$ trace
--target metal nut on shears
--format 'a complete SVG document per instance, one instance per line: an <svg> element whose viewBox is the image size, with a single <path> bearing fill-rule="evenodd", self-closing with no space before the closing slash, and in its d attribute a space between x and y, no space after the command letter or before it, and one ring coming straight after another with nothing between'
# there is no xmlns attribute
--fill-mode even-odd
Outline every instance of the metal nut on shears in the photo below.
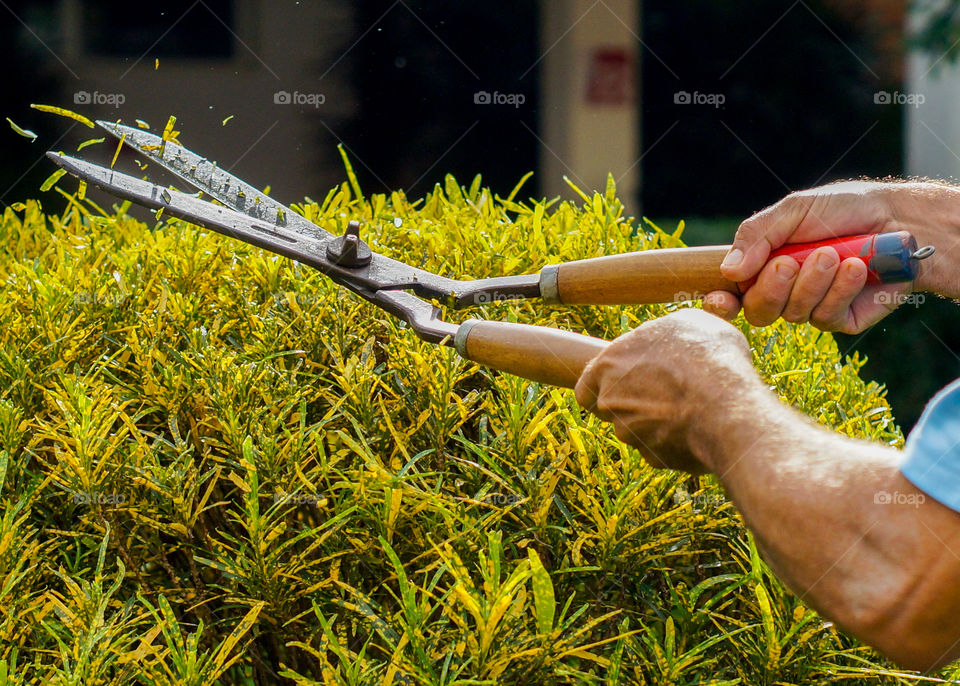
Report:
<svg viewBox="0 0 960 686"><path fill-rule="evenodd" d="M328 243L326 250L328 259L338 265L346 267L362 267L370 263L372 256L370 248L359 236L359 221L350 221L344 235Z"/></svg>

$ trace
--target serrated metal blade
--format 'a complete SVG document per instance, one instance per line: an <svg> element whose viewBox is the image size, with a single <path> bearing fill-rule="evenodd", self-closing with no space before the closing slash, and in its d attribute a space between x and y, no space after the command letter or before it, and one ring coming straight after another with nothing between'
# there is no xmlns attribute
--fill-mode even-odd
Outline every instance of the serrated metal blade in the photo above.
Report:
<svg viewBox="0 0 960 686"><path fill-rule="evenodd" d="M324 244L337 237L220 167L216 163L195 153L177 142L165 142L162 137L142 129L100 120L96 124L141 154L208 196L253 219L280 227ZM393 290L410 289L419 296L436 299L458 309L503 299L540 297L539 275L533 274L467 281L444 277L374 252L370 264L364 267L348 269L333 265L321 270L328 274L339 274L342 279L365 284L373 290Z"/></svg>
<svg viewBox="0 0 960 686"><path fill-rule="evenodd" d="M155 163L174 174L194 188L234 210L259 221L277 226L325 244L337 237L230 173L220 168L217 163L201 156L178 143L165 142L161 137L148 131L116 123L98 120L97 125ZM462 282L435 274L379 254L375 252L368 266L345 270L334 265L324 273L344 273L345 277L375 289L411 289L420 296L445 300L462 288Z"/></svg>
<svg viewBox="0 0 960 686"><path fill-rule="evenodd" d="M162 187L126 174L60 153L48 152L47 156L66 171L113 195L153 210L161 210L170 215L293 259L313 267L354 291L359 287L375 291L381 283L365 274L333 264L326 257L325 242L281 226L246 215L234 210L182 192Z"/></svg>
<svg viewBox="0 0 960 686"><path fill-rule="evenodd" d="M136 150L141 154L201 191L232 209L258 220L283 225L295 231L326 240L335 237L328 232L246 182L218 166L217 162L202 157L178 143L168 142L151 132L117 123L98 120L97 125Z"/></svg>

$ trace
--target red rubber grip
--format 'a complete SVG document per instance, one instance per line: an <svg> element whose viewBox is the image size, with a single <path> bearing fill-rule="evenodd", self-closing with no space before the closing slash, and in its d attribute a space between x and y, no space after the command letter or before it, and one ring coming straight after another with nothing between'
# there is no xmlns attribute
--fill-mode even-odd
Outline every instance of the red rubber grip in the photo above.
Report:
<svg viewBox="0 0 960 686"><path fill-rule="evenodd" d="M792 257L802 265L806 258L818 248L829 246L836 250L841 261L850 258L857 258L863 261L868 270L867 284L894 283L910 281L916 277L917 261L914 255L917 251L916 240L908 233L903 231L879 234L847 236L821 241L807 243L789 244L771 252L769 260L784 255Z"/></svg>

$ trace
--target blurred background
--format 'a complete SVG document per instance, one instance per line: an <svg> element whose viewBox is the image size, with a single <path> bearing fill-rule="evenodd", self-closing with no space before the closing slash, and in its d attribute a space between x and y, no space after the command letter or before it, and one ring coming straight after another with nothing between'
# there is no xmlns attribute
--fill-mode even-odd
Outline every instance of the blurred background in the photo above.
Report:
<svg viewBox="0 0 960 686"><path fill-rule="evenodd" d="M367 193L403 189L416 198L452 172L465 185L479 172L495 192L506 195L526 172L535 171L522 196L571 196L563 176L585 190L601 188L611 173L630 212L670 229L684 218L688 244L728 243L739 221L793 190L845 178L911 175L953 179L960 175L960 70L955 66L960 20L955 2L890 0L570 0L454 3L431 0L183 0L134 3L115 0L0 0L0 50L7 73L0 94L3 114L40 137L33 143L9 130L3 139L0 192L2 206L39 195L38 187L52 170L41 154L48 149L72 150L95 133L78 124L29 109L30 102L61 105L91 117L147 121L156 132L175 114L183 142L287 202L319 196L345 177L336 145L345 147ZM909 305L858 337L838 336L841 350L870 356L864 375L889 385L891 403L904 429L910 429L931 393L960 374L960 312L953 304L929 298L920 306ZM108 144L84 151L90 158L110 161L114 147ZM56 208L58 195L46 194L44 204Z"/></svg>

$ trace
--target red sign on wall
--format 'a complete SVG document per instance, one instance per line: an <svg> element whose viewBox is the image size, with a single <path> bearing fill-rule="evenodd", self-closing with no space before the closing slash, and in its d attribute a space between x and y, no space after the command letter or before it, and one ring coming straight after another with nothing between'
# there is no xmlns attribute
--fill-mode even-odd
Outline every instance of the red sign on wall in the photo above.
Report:
<svg viewBox="0 0 960 686"><path fill-rule="evenodd" d="M633 102L634 88L634 65L632 51L627 48L613 47L602 47L594 49L591 55L588 73L587 102L600 105L628 105Z"/></svg>

